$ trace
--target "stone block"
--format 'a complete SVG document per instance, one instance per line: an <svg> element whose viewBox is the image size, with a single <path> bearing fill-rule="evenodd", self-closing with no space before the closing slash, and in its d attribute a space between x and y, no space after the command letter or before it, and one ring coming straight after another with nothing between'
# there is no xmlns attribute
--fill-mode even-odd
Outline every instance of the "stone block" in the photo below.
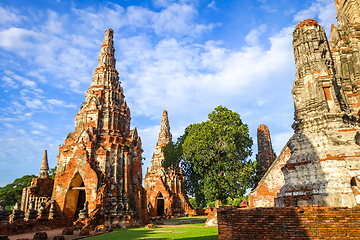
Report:
<svg viewBox="0 0 360 240"><path fill-rule="evenodd" d="M37 232L36 234L35 232L34 239L43 240L47 240L48 236L46 232Z"/></svg>
<svg viewBox="0 0 360 240"><path fill-rule="evenodd" d="M88 229L81 229L80 231L80 235L89 235L90 233Z"/></svg>
<svg viewBox="0 0 360 240"><path fill-rule="evenodd" d="M62 233L64 235L73 235L73 229L69 227L64 229L63 228Z"/></svg>

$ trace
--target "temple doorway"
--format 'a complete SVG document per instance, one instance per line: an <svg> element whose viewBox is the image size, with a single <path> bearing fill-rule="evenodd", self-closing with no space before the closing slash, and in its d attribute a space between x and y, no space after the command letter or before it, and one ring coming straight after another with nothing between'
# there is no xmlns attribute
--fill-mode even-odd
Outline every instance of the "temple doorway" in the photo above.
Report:
<svg viewBox="0 0 360 240"><path fill-rule="evenodd" d="M70 219L75 219L75 221L78 217L79 212L84 208L84 205L86 201L86 195L85 186L82 178L78 172L74 177L71 183L68 191L66 195L64 211Z"/></svg>
<svg viewBox="0 0 360 240"><path fill-rule="evenodd" d="M157 202L157 214L158 216L162 216L164 213L164 198L162 194L160 192L156 200Z"/></svg>

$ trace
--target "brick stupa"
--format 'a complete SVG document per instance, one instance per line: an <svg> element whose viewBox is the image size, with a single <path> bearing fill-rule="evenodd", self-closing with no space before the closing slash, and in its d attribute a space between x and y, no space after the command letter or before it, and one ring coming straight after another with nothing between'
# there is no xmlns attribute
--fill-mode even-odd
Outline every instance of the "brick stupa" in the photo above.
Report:
<svg viewBox="0 0 360 240"><path fill-rule="evenodd" d="M257 172L257 176L256 185L258 183L268 170L276 158L276 154L273 150L271 142L270 134L269 130L267 126L263 124L262 124L258 126L257 132L258 154L256 154L256 159L259 165L259 168Z"/></svg>
<svg viewBox="0 0 360 240"><path fill-rule="evenodd" d="M170 132L170 128L167 111L164 110L157 144L151 162L151 169L147 169L145 180L145 189L147 193L147 202L148 211L150 216L184 216L185 212L189 215L195 215L195 210L191 208L188 198L184 192L183 194L181 186L184 179L181 169L177 172L171 169L164 169L161 164L164 160L164 156L162 149L168 142L172 141L172 136Z"/></svg>
<svg viewBox="0 0 360 240"><path fill-rule="evenodd" d="M294 82L292 91L294 102L294 122L292 126L294 133L287 143L283 150L259 182L258 186L250 194L250 207L279 207L299 205L322 205L332 207L354 207L360 205L360 84L360 0L336 0L335 5L337 13L338 26L332 25L329 41L324 30L316 20L307 19L299 23L295 28L293 34L293 46L296 70L296 78Z"/></svg>
<svg viewBox="0 0 360 240"><path fill-rule="evenodd" d="M62 212L70 220L76 220L87 201L89 218L101 220L109 225L132 225L147 221L146 200L145 190L142 186L142 145L136 129L130 130L130 111L124 99L123 89L120 84L118 73L115 67L113 40L113 29L105 30L105 36L98 59L98 64L93 74L93 79L91 85L86 94L85 100L75 118L75 131L69 133L65 141L65 145L59 147L59 151L56 176L54 186L53 197Z"/></svg>

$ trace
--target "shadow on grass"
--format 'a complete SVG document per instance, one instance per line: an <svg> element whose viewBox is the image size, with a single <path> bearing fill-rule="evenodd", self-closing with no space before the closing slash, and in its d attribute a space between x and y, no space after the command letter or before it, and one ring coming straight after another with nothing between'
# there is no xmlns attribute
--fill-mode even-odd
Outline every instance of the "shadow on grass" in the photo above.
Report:
<svg viewBox="0 0 360 240"><path fill-rule="evenodd" d="M207 217L205 216L203 217L184 217L172 219L165 220L163 221L164 225L194 225L205 224Z"/></svg>
<svg viewBox="0 0 360 240"><path fill-rule="evenodd" d="M104 234L89 238L89 239L94 240L111 240L113 239L130 240L140 239L163 240L181 239L188 240L217 240L218 238L217 232L217 228L209 229L211 228L200 228L188 227L190 228L183 227L171 228L165 227L167 228L162 228L146 229L142 228L122 229L118 229L111 233Z"/></svg>

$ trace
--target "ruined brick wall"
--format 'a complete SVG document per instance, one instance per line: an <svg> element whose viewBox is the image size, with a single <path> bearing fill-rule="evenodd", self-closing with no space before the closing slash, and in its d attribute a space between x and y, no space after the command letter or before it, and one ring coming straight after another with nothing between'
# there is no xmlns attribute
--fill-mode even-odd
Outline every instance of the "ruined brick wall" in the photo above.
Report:
<svg viewBox="0 0 360 240"><path fill-rule="evenodd" d="M46 202L47 204L50 200L52 195L54 183L54 180L51 178L35 178L37 179L32 179L32 181L31 186L23 189L22 195L21 206L21 210L25 212L29 209L30 202L34 201L34 206L35 210L39 210L41 202Z"/></svg>
<svg viewBox="0 0 360 240"><path fill-rule="evenodd" d="M274 207L275 199L281 188L285 182L284 176L281 170L282 168L290 158L290 149L285 145L278 157L277 157L261 180L260 180L255 189L252 190L249 194L249 207Z"/></svg>
<svg viewBox="0 0 360 240"><path fill-rule="evenodd" d="M32 179L31 185L28 187L23 189L21 203L21 209L23 212L27 212L32 201L34 204L34 208L37 212L39 210L42 202L46 202L48 206L50 204L50 200L53 192L54 181L51 177L50 179L48 171L49 169L48 165L47 150L44 150L43 155L42 161L40 169L40 173L38 178Z"/></svg>
<svg viewBox="0 0 360 240"><path fill-rule="evenodd" d="M307 206L278 208L263 208L233 209L231 208L218 210L218 222L219 240L232 239L330 239L342 239L346 238L351 239L358 239L360 232L360 209L351 209L344 207L324 207L317 205L311 205Z"/></svg>

